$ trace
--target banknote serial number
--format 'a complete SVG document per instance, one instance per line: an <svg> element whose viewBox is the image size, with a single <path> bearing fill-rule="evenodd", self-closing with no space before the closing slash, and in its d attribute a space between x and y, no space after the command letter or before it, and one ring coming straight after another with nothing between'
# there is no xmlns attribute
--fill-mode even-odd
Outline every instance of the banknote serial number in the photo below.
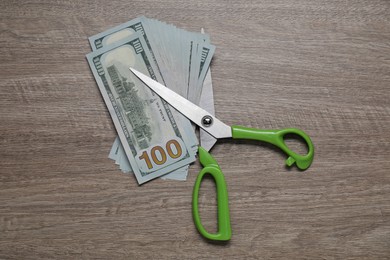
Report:
<svg viewBox="0 0 390 260"><path fill-rule="evenodd" d="M150 154L148 151L143 151L143 152L139 158L141 161L144 160L148 168L148 169L152 169L153 165L152 161L157 165L161 165L165 163L167 160L167 156L168 156L173 159L179 158L182 154L182 149L180 143L176 140L173 139L166 142L165 149L163 147L159 146L155 146L150 150Z"/></svg>

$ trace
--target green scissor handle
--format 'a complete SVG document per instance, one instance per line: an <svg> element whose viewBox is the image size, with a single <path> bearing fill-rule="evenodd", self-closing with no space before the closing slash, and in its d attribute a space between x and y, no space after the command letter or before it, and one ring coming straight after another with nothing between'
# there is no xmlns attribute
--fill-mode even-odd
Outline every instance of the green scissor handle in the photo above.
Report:
<svg viewBox="0 0 390 260"><path fill-rule="evenodd" d="M313 160L314 154L314 147L309 136L301 130L294 128L290 128L278 130L265 130L252 128L248 128L240 126L232 126L232 137L235 139L249 139L262 141L270 143L280 148L289 156L285 163L289 166L292 166L295 162L299 169L304 170L308 168L311 164ZM287 134L294 134L299 136L303 138L307 145L308 149L308 153L305 155L301 155L294 152L288 148L284 141L284 136Z"/></svg>
<svg viewBox="0 0 390 260"><path fill-rule="evenodd" d="M202 169L197 177L194 187L193 194L193 216L195 225L201 235L208 239L213 240L225 241L230 240L232 232L231 231L230 219L228 201L228 197L227 188L224 176L219 166L213 157L203 148L199 146L199 159L204 168ZM214 178L216 185L217 192L217 196L218 222L218 229L217 233L212 234L207 232L201 223L198 206L198 199L200 186L203 178L206 174L210 174Z"/></svg>

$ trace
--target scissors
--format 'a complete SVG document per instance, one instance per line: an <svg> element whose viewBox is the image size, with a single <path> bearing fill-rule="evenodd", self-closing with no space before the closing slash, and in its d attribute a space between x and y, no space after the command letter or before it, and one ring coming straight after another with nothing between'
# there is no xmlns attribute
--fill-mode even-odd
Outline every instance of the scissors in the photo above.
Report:
<svg viewBox="0 0 390 260"><path fill-rule="evenodd" d="M216 138L251 139L270 143L278 147L289 156L285 162L287 166L291 166L295 163L299 169L304 170L310 166L313 160L314 154L314 147L309 136L301 130L294 128L290 128L278 130L267 130L243 127L244 126L228 126L205 110L194 104L168 88L132 68L130 69L142 82L173 107L194 123ZM199 146L198 153L200 162L203 168L198 175L194 187L192 205L194 222L197 229L201 235L208 239L213 240L225 241L230 240L232 232L231 230L227 188L225 179L220 167L214 158L209 154L207 150ZM201 223L198 206L198 196L200 187L203 177L208 174L214 178L216 185L217 193L218 231L215 233L208 233ZM288 148L284 141L285 134L292 134L300 136L306 142L309 152L305 155L298 154Z"/></svg>

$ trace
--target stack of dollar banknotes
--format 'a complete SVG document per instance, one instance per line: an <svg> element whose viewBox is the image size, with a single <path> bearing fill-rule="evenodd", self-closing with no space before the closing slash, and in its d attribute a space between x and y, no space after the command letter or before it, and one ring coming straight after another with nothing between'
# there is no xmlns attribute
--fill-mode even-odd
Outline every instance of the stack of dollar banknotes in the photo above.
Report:
<svg viewBox="0 0 390 260"><path fill-rule="evenodd" d="M198 140L191 122L169 105L140 81L129 69L131 67L145 74L210 112L214 113L213 94L209 67L216 47L211 45L208 35L201 32L189 32L166 23L144 17L140 17L88 38L93 51L87 55L87 59L101 93L110 113L118 134L114 142L109 155L124 173L134 173L139 184L143 183L158 177L179 180L186 180L189 164L194 162L198 147ZM200 136L202 145L205 149L213 147L215 139L201 130Z"/></svg>

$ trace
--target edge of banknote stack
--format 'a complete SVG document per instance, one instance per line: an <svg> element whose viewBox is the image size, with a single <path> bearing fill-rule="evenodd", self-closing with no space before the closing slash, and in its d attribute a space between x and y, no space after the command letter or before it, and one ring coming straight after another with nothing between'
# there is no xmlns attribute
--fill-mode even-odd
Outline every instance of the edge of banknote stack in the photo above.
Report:
<svg viewBox="0 0 390 260"><path fill-rule="evenodd" d="M185 180L187 175L189 164L195 160L198 146L198 140L195 134L194 128L188 120L148 88L128 68L132 67L156 80L196 104L204 104L213 110L213 103L211 79L209 68L215 48L210 42L209 35L185 31L172 25L142 16L98 34L90 37L89 42L93 51L86 55L89 64L105 103L109 111L118 134L115 140L109 155L125 174L133 172L139 184L161 176L172 179ZM209 140L211 147L214 140ZM206 90L202 93L204 84ZM208 79L205 84L206 74Z"/></svg>

